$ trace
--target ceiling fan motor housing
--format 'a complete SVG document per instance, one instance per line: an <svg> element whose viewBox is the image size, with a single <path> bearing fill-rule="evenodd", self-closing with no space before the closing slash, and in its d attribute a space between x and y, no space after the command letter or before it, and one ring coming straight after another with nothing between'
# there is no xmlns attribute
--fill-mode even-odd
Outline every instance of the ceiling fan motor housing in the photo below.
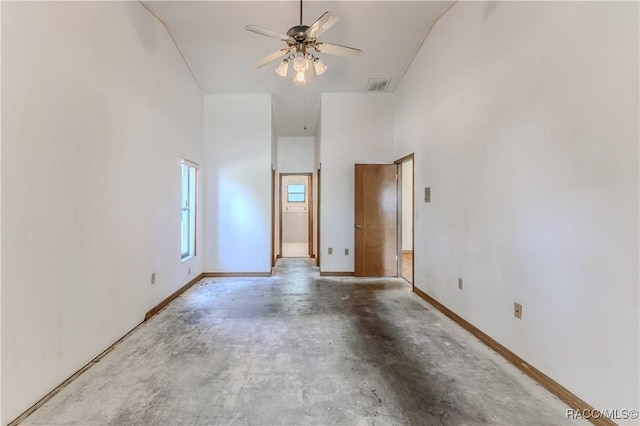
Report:
<svg viewBox="0 0 640 426"><path fill-rule="evenodd" d="M287 31L287 35L294 38L298 41L300 41L304 40L307 36L306 37L305 32L309 27L310 26L303 25L299 25L291 28Z"/></svg>

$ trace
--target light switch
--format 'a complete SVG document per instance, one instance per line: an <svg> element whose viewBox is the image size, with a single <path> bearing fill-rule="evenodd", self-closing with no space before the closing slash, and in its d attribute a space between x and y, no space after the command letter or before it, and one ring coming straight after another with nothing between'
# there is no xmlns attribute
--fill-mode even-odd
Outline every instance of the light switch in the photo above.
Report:
<svg viewBox="0 0 640 426"><path fill-rule="evenodd" d="M425 203L429 203L430 201L431 196L430 195L430 187L425 187L425 191L424 198Z"/></svg>

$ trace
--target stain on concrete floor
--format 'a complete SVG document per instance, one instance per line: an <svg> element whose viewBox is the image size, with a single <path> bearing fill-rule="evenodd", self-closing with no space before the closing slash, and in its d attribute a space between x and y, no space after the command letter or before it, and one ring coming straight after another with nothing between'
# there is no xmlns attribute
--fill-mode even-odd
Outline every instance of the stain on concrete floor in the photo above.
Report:
<svg viewBox="0 0 640 426"><path fill-rule="evenodd" d="M310 259L280 259L273 277L204 279L131 334L101 360L27 418L24 425L432 425L567 425L566 406L473 337L412 293L410 285L398 279L320 278Z"/></svg>

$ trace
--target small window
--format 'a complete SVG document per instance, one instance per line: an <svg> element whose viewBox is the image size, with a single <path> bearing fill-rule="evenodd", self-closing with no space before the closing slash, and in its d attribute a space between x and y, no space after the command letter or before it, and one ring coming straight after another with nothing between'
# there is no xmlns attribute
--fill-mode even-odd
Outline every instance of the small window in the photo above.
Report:
<svg viewBox="0 0 640 426"><path fill-rule="evenodd" d="M287 192L287 202L305 202L305 185L299 184L292 184L288 185Z"/></svg>
<svg viewBox="0 0 640 426"><path fill-rule="evenodd" d="M195 242L196 206L196 173L197 165L184 160L182 162L182 200L181 205L182 209L181 220L182 227L181 236L181 258L184 260L195 255Z"/></svg>

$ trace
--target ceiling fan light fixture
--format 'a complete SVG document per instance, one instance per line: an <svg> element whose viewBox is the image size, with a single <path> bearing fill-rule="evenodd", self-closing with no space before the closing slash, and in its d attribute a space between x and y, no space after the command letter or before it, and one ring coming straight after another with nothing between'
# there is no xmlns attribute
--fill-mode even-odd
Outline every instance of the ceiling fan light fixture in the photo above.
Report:
<svg viewBox="0 0 640 426"><path fill-rule="evenodd" d="M298 51L295 55L293 61L293 67L295 71L299 73L301 72L303 73L308 70L309 66L309 62L305 55L302 51Z"/></svg>
<svg viewBox="0 0 640 426"><path fill-rule="evenodd" d="M322 61L320 58L315 58L313 63L316 75L318 76L324 73L328 68Z"/></svg>
<svg viewBox="0 0 640 426"><path fill-rule="evenodd" d="M288 59L284 59L279 65L276 69L275 72L282 77L286 77L288 69Z"/></svg>

